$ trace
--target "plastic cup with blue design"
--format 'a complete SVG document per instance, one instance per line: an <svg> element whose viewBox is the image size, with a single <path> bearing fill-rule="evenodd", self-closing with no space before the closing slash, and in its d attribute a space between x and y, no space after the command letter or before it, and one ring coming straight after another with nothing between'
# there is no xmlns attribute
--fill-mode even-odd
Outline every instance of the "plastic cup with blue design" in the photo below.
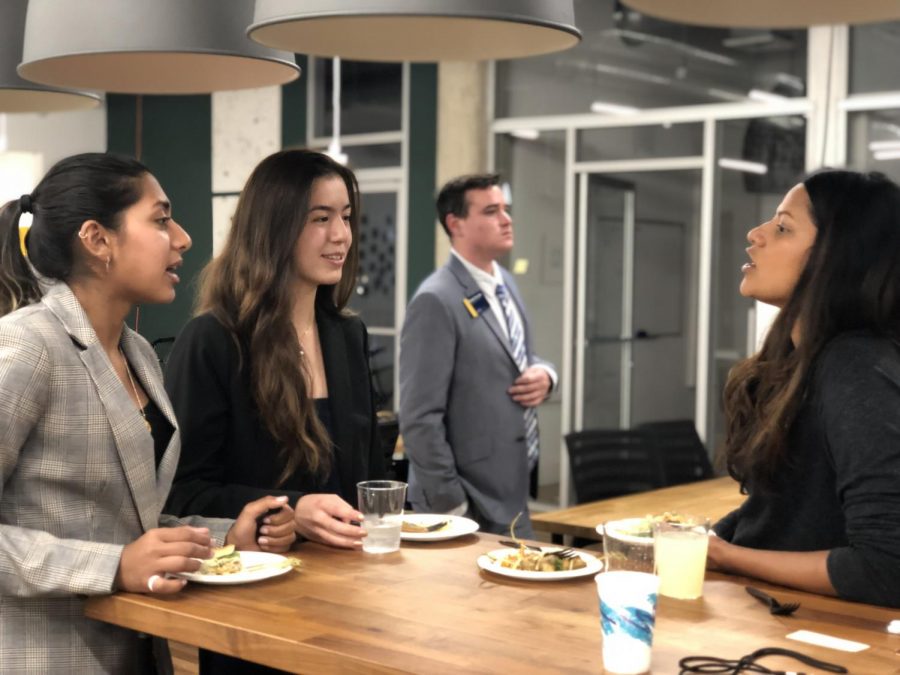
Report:
<svg viewBox="0 0 900 675"><path fill-rule="evenodd" d="M613 571L599 574L595 578L598 590L602 636L602 655L605 672L617 675L639 675L650 671L651 661L651 650L659 586L659 577L649 573L629 571Z"/></svg>

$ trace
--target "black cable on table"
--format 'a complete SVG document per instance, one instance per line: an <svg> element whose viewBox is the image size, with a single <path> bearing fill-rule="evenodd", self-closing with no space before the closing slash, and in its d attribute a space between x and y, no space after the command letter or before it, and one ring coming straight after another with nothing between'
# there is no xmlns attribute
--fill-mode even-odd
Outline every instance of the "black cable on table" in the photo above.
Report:
<svg viewBox="0 0 900 675"><path fill-rule="evenodd" d="M730 675L738 675L743 672L754 673L762 673L770 675L786 675L786 671L773 670L755 662L760 659L767 656L784 656L792 658L810 666L833 673L848 673L847 669L840 665L819 660L796 651L780 648L762 648L737 660L731 660L710 656L688 656L679 660L679 675L687 675L693 673L714 673Z"/></svg>

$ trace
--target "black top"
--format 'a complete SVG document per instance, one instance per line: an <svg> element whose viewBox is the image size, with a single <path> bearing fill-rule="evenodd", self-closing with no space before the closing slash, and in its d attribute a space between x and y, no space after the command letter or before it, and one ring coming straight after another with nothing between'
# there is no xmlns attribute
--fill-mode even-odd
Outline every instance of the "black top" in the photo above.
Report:
<svg viewBox="0 0 900 675"><path fill-rule="evenodd" d="M157 469L171 439L174 429L172 425L159 408L152 397L148 397L148 401L143 410L146 420L150 426L150 430L154 441L155 461Z"/></svg>
<svg viewBox="0 0 900 675"><path fill-rule="evenodd" d="M240 368L238 347L229 332L211 314L202 315L190 321L176 341L166 363L165 382L181 429L182 447L179 464L165 512L177 515L195 514L213 517L236 517L248 502L269 494L289 496L292 506L304 494L324 491L330 484L301 470L276 488L282 465L278 446L263 425L251 394L246 352ZM336 461L334 479L341 486L339 493L350 503L356 505L356 482L383 476L383 461L377 441L377 432L367 355L368 349L366 328L358 318L337 316L317 311L317 321L329 393L328 408Z"/></svg>
<svg viewBox="0 0 900 675"><path fill-rule="evenodd" d="M335 460L334 452L331 452L331 467L327 477L321 484L319 492L338 494L347 501L352 501L352 495L343 494L340 477L340 468L338 464ZM314 400L317 416L327 432L329 438L334 439L334 431L328 398L318 398Z"/></svg>
<svg viewBox="0 0 900 675"><path fill-rule="evenodd" d="M863 331L841 334L827 345L814 364L806 399L789 433L790 458L778 474L772 492L748 488L749 496L744 504L715 525L716 534L732 543L750 548L787 551L829 550L827 568L831 583L842 598L885 606L900 607L900 414L900 344Z"/></svg>

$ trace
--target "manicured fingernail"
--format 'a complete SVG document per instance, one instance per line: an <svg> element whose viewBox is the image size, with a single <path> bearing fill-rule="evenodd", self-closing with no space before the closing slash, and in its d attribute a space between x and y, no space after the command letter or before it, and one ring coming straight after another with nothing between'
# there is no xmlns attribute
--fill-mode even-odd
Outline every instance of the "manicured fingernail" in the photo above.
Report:
<svg viewBox="0 0 900 675"><path fill-rule="evenodd" d="M280 496L275 499L281 503L286 503L288 500L288 496Z"/></svg>
<svg viewBox="0 0 900 675"><path fill-rule="evenodd" d="M260 529L260 533L264 535L266 535L269 533L269 529L266 527L261 527ZM267 522L269 521L264 521Z"/></svg>
<svg viewBox="0 0 900 675"><path fill-rule="evenodd" d="M261 537L258 539L258 543L262 546L268 545L269 541L266 537Z"/></svg>

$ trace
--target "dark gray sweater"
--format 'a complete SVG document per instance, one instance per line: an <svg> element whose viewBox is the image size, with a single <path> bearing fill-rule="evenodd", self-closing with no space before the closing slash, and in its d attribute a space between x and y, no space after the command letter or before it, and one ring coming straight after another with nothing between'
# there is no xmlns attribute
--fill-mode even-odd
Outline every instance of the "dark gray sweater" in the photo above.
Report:
<svg viewBox="0 0 900 675"><path fill-rule="evenodd" d="M755 490L748 484L749 496L745 503L714 526L718 536L735 544L758 549L789 551L829 550L827 569L832 584L842 598L884 606L900 607L900 344L865 332L842 334L828 343L814 365L806 400L789 433L789 459L779 472L772 491Z"/></svg>

